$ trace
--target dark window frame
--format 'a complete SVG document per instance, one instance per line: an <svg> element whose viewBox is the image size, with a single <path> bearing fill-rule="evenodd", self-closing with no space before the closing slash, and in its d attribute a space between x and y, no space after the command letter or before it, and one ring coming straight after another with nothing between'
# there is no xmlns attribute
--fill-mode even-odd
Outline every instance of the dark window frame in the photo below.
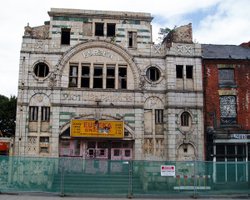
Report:
<svg viewBox="0 0 250 200"><path fill-rule="evenodd" d="M193 79L193 66L191 65L186 65L186 78L189 79Z"/></svg>
<svg viewBox="0 0 250 200"><path fill-rule="evenodd" d="M104 36L104 23L98 22L96 22L95 25L95 36Z"/></svg>
<svg viewBox="0 0 250 200"><path fill-rule="evenodd" d="M230 85L235 84L235 72L234 68L221 68L218 70L219 76L218 74L219 78L219 84L222 85Z"/></svg>
<svg viewBox="0 0 250 200"><path fill-rule="evenodd" d="M49 72L49 68L47 64L43 62L38 62L40 63L35 64L34 69L34 74L39 78L44 78L48 76Z"/></svg>
<svg viewBox="0 0 250 200"><path fill-rule="evenodd" d="M183 65L176 65L176 78L179 79L183 79Z"/></svg>
<svg viewBox="0 0 250 200"><path fill-rule="evenodd" d="M148 68L146 72L146 75L147 77L150 81L155 82L159 80L161 76L161 72L160 71L157 67L152 66Z"/></svg>
<svg viewBox="0 0 250 200"><path fill-rule="evenodd" d="M155 109L155 124L163 124L164 114L164 110L162 109Z"/></svg>
<svg viewBox="0 0 250 200"><path fill-rule="evenodd" d="M70 45L70 41L71 29L69 28L62 28L61 31L61 45Z"/></svg>
<svg viewBox="0 0 250 200"><path fill-rule="evenodd" d="M115 37L116 35L116 24L114 23L107 23L107 37Z"/></svg>
<svg viewBox="0 0 250 200"><path fill-rule="evenodd" d="M29 109L29 121L32 122L37 122L38 120L38 113L39 107L37 106L30 106Z"/></svg>

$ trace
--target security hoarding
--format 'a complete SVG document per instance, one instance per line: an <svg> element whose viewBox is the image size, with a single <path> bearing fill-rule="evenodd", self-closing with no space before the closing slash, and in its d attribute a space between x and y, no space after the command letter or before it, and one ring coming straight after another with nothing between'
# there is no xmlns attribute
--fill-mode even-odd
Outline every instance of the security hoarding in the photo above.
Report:
<svg viewBox="0 0 250 200"><path fill-rule="evenodd" d="M73 119L75 120L71 120L71 137L88 137L107 138L123 138L124 136L124 122L122 121L101 120L81 120Z"/></svg>

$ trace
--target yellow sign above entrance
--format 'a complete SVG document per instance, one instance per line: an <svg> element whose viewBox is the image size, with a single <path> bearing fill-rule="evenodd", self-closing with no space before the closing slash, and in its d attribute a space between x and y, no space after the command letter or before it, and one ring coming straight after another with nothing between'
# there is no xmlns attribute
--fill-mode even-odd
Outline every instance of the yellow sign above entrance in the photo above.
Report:
<svg viewBox="0 0 250 200"><path fill-rule="evenodd" d="M123 138L124 136L124 122L122 121L99 120L79 120L73 119L72 121L71 119L71 124L70 133L71 137L89 137L108 138Z"/></svg>

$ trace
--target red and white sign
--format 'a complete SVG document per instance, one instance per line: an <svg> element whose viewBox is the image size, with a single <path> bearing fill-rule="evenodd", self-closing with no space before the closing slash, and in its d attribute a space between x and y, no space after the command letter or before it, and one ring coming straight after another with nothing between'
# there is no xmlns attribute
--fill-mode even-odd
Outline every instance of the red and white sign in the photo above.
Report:
<svg viewBox="0 0 250 200"><path fill-rule="evenodd" d="M161 165L161 176L175 176L175 166L173 165Z"/></svg>

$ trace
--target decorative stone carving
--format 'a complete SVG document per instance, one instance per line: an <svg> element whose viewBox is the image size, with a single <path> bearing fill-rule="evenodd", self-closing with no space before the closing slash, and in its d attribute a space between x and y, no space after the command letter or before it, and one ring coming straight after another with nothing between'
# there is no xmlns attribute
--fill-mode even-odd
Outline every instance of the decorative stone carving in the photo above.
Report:
<svg viewBox="0 0 250 200"><path fill-rule="evenodd" d="M152 155L153 154L154 144L153 139L149 138L150 139L144 139L144 145L143 146L144 154L151 154Z"/></svg>
<svg viewBox="0 0 250 200"><path fill-rule="evenodd" d="M192 45L177 45L176 48L176 53L180 55L194 55L194 49Z"/></svg>

